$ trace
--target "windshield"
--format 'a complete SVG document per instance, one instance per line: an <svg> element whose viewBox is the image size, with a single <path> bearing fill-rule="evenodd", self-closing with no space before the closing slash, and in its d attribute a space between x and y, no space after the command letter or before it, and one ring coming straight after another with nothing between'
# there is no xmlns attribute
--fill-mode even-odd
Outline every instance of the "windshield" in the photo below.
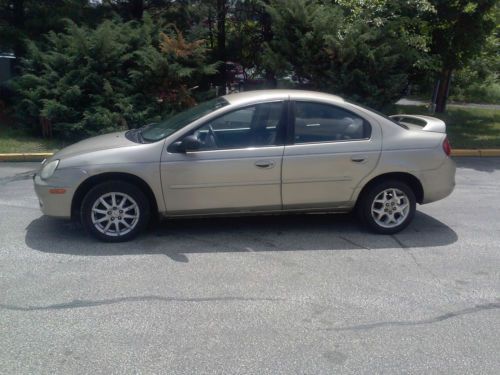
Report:
<svg viewBox="0 0 500 375"><path fill-rule="evenodd" d="M202 103L185 111L179 113L158 123L152 125L144 129L141 133L142 137L145 141L152 142L160 140L172 134L192 122L215 110L223 107L229 104L224 98L219 97Z"/></svg>

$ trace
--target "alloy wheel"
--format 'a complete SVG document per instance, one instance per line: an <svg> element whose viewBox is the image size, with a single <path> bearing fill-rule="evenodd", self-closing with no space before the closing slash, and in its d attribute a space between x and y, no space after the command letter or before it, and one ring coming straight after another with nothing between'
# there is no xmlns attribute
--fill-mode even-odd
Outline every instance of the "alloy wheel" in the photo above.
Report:
<svg viewBox="0 0 500 375"><path fill-rule="evenodd" d="M371 215L376 224L384 228L393 228L398 226L406 220L410 212L410 201L407 195L401 190L394 188L389 188L380 192L373 201L371 207Z"/></svg>
<svg viewBox="0 0 500 375"><path fill-rule="evenodd" d="M133 230L138 224L140 216L140 212L138 204L130 195L120 192L112 192L101 195L94 203L91 210L91 219L94 226L98 231L108 236L119 237L125 235Z"/></svg>

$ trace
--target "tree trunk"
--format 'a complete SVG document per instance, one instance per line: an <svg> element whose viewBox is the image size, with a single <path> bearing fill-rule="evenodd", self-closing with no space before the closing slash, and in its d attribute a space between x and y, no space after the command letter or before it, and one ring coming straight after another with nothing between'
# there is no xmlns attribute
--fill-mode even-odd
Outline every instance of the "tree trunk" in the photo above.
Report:
<svg viewBox="0 0 500 375"><path fill-rule="evenodd" d="M226 65L225 67L226 59L226 32L225 28L226 16L226 0L217 0L217 41L218 59L221 63L219 69L219 82L224 88L224 92L225 94L226 82Z"/></svg>
<svg viewBox="0 0 500 375"><path fill-rule="evenodd" d="M446 109L446 105L448 97L449 88L451 77L452 70L447 68L442 70L440 78L440 83L436 99L436 106L435 113L444 113Z"/></svg>
<svg viewBox="0 0 500 375"><path fill-rule="evenodd" d="M25 27L25 9L24 0L14 0L13 3L12 13L13 17L12 20L12 24L18 31L18 35L14 42L13 46L12 46L14 54L17 59L13 60L14 69L17 69L18 66L22 57L24 57L25 48L25 44L22 37L19 36L24 35Z"/></svg>
<svg viewBox="0 0 500 375"><path fill-rule="evenodd" d="M265 43L270 43L273 38L272 25L272 21L271 17L266 8L263 9L261 23L262 21L262 38ZM277 84L276 75L274 71L268 68L265 73L265 77L268 85L272 88L276 88ZM268 0L263 3L268 6L269 2Z"/></svg>
<svg viewBox="0 0 500 375"><path fill-rule="evenodd" d="M17 28L23 28L24 26L25 11L24 8L24 0L14 0L12 5L14 26Z"/></svg>
<svg viewBox="0 0 500 375"><path fill-rule="evenodd" d="M213 26L212 9L212 7L209 7L208 14L208 21L209 33L210 49L213 50L214 48Z"/></svg>
<svg viewBox="0 0 500 375"><path fill-rule="evenodd" d="M143 16L144 8L144 1L142 0L131 0L129 4L130 8L130 13L132 18L137 20L141 20Z"/></svg>

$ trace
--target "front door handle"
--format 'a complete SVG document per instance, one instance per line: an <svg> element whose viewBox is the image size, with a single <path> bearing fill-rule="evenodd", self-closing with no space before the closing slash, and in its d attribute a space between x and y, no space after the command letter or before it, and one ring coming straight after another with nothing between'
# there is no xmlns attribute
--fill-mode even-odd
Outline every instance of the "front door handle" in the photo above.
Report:
<svg viewBox="0 0 500 375"><path fill-rule="evenodd" d="M360 155L355 155L351 157L351 161L358 163L362 163L366 162L367 158L366 156Z"/></svg>
<svg viewBox="0 0 500 375"><path fill-rule="evenodd" d="M255 162L255 166L259 168L265 169L269 169L274 167L275 163L273 161L267 160L262 160Z"/></svg>

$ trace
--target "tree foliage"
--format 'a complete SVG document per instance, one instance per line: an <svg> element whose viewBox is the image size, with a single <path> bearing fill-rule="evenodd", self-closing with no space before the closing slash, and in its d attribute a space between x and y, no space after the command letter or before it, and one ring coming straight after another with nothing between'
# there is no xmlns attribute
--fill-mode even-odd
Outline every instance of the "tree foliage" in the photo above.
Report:
<svg viewBox="0 0 500 375"><path fill-rule="evenodd" d="M362 7L356 8L354 14L352 8L303 0L293 1L273 1L267 10L271 13L274 38L265 48L265 58L268 68L283 74L295 74L299 82L314 88L341 94L351 99L377 107L390 103L400 97L408 82L409 74L424 60L425 46L425 35L413 25L413 16L418 9L404 8L393 2L389 11L389 1L384 8L384 12Z"/></svg>
<svg viewBox="0 0 500 375"><path fill-rule="evenodd" d="M439 85L436 107L437 113L445 110L450 81L454 70L464 67L473 57L479 54L488 36L496 25L494 9L497 0L478 0L474 1L464 0L431 0L436 11L431 18L433 26L432 31L431 52L437 57L440 66Z"/></svg>
<svg viewBox="0 0 500 375"><path fill-rule="evenodd" d="M171 111L192 105L193 101L189 88L195 85L201 75L215 73L214 64L206 64L205 58L207 51L202 40L187 41L179 30L171 29L161 34L148 16L140 22L105 21L95 30L69 22L65 31L60 33L49 32L44 49L31 42L23 66L24 74L17 80L16 87L21 99L17 107L17 114L26 122L36 126L39 116L46 117L52 122L55 134L73 139L109 131L141 125Z"/></svg>
<svg viewBox="0 0 500 375"><path fill-rule="evenodd" d="M64 18L71 18L74 22L79 23L85 21L88 25L93 25L99 22L103 14L95 7L92 7L90 3L86 1L74 0L53 0L49 1L29 0L0 0L0 51L6 51L10 50L14 51L17 56L23 56L27 50L27 42L30 41L42 42L44 34L50 31L62 31L65 26Z"/></svg>
<svg viewBox="0 0 500 375"><path fill-rule="evenodd" d="M455 72L452 84L452 99L459 101L486 102L494 104L500 103L500 55L498 52L500 45L500 26L497 24L495 32L487 38L483 48L480 53L469 61L469 63Z"/></svg>
<svg viewBox="0 0 500 375"><path fill-rule="evenodd" d="M498 38L491 34L492 27L498 23L498 5L494 8L495 0L156 0L54 0L49 2L29 0L0 0L0 51L13 50L23 63L19 68L21 74L14 84L18 97L16 111L23 124L37 125L41 115L54 123L55 135L76 138L119 128L140 125L194 104L194 92L204 91L212 84L224 85L226 78L235 75L225 74L226 61L230 60L242 66L255 77L265 78L271 87L287 78L289 85L327 91L379 108L400 98L410 82L427 83L430 89L437 75L441 75L441 82L447 82L456 70L457 93L463 95L498 88ZM445 100L447 83L439 91Z"/></svg>

